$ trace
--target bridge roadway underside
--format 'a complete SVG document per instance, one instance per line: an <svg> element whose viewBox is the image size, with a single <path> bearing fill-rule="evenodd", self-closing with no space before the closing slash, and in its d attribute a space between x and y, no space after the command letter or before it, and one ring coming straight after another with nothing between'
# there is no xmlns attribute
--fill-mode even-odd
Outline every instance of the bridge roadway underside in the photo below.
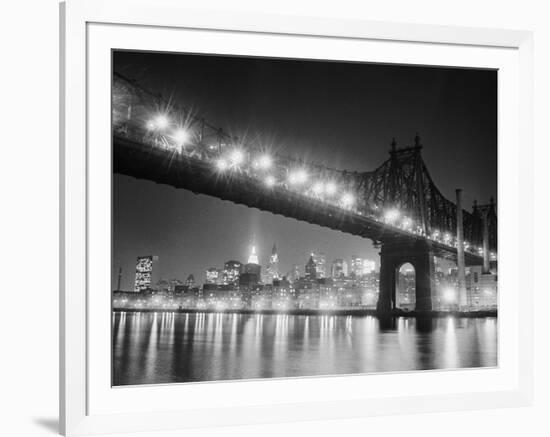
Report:
<svg viewBox="0 0 550 437"><path fill-rule="evenodd" d="M388 225L366 216L344 210L339 207L281 188L269 188L256 178L250 177L236 170L228 170L223 173L218 172L211 163L197 158L188 157L172 151L153 147L119 137L115 135L113 139L113 172L133 177L192 191L197 194L204 194L265 211L369 239L382 244L391 243L392 247L398 247L402 244L409 247L422 243L429 246L429 252L435 256L456 260L456 250ZM482 265L482 258L466 252L466 265Z"/></svg>

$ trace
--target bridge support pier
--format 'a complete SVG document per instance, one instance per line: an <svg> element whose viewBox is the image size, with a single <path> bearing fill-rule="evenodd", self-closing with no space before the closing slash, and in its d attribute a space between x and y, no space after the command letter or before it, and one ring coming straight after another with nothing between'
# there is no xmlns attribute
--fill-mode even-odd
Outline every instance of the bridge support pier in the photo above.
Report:
<svg viewBox="0 0 550 437"><path fill-rule="evenodd" d="M398 273L401 266L406 263L412 264L415 270L415 277L416 311L432 311L432 293L435 289L435 276L434 255L428 242L418 241L410 243L399 241L383 243L380 254L380 271L379 294L377 309L378 313L386 313L390 312L396 308L396 288Z"/></svg>

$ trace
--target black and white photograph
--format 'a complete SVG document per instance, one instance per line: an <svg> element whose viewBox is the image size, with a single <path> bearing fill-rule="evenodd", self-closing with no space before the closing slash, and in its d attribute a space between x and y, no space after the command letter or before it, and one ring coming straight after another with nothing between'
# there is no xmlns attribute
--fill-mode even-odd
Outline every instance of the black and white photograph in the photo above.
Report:
<svg viewBox="0 0 550 437"><path fill-rule="evenodd" d="M111 274L112 302L112 386L120 386L447 370L498 367L498 358L497 123L497 70L487 69L183 53L112 50L112 230Z"/></svg>

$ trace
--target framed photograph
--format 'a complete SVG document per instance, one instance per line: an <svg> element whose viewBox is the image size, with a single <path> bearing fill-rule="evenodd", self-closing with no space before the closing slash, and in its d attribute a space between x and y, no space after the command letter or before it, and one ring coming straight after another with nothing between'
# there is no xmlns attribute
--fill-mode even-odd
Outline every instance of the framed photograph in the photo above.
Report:
<svg viewBox="0 0 550 437"><path fill-rule="evenodd" d="M74 0L62 4L61 251L61 429L65 435L154 430L527 405L532 389L532 329L531 241L522 233L532 209L531 166L531 36L530 32L336 20L189 10L167 0L113 0L108 3Z"/></svg>

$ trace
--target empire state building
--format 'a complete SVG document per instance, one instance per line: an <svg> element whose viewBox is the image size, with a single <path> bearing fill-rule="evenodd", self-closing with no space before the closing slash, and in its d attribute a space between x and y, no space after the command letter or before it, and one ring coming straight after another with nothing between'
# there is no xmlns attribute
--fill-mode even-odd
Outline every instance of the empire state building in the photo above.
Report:
<svg viewBox="0 0 550 437"><path fill-rule="evenodd" d="M256 253L256 251L255 246L252 246L252 249L248 259L248 264L259 264L258 257Z"/></svg>
<svg viewBox="0 0 550 437"><path fill-rule="evenodd" d="M253 245L252 248L250 255L249 255L247 264L245 264L244 269L244 273L250 273L258 276L258 280L259 279L261 270L261 266L260 266L258 257L256 253L256 249Z"/></svg>

